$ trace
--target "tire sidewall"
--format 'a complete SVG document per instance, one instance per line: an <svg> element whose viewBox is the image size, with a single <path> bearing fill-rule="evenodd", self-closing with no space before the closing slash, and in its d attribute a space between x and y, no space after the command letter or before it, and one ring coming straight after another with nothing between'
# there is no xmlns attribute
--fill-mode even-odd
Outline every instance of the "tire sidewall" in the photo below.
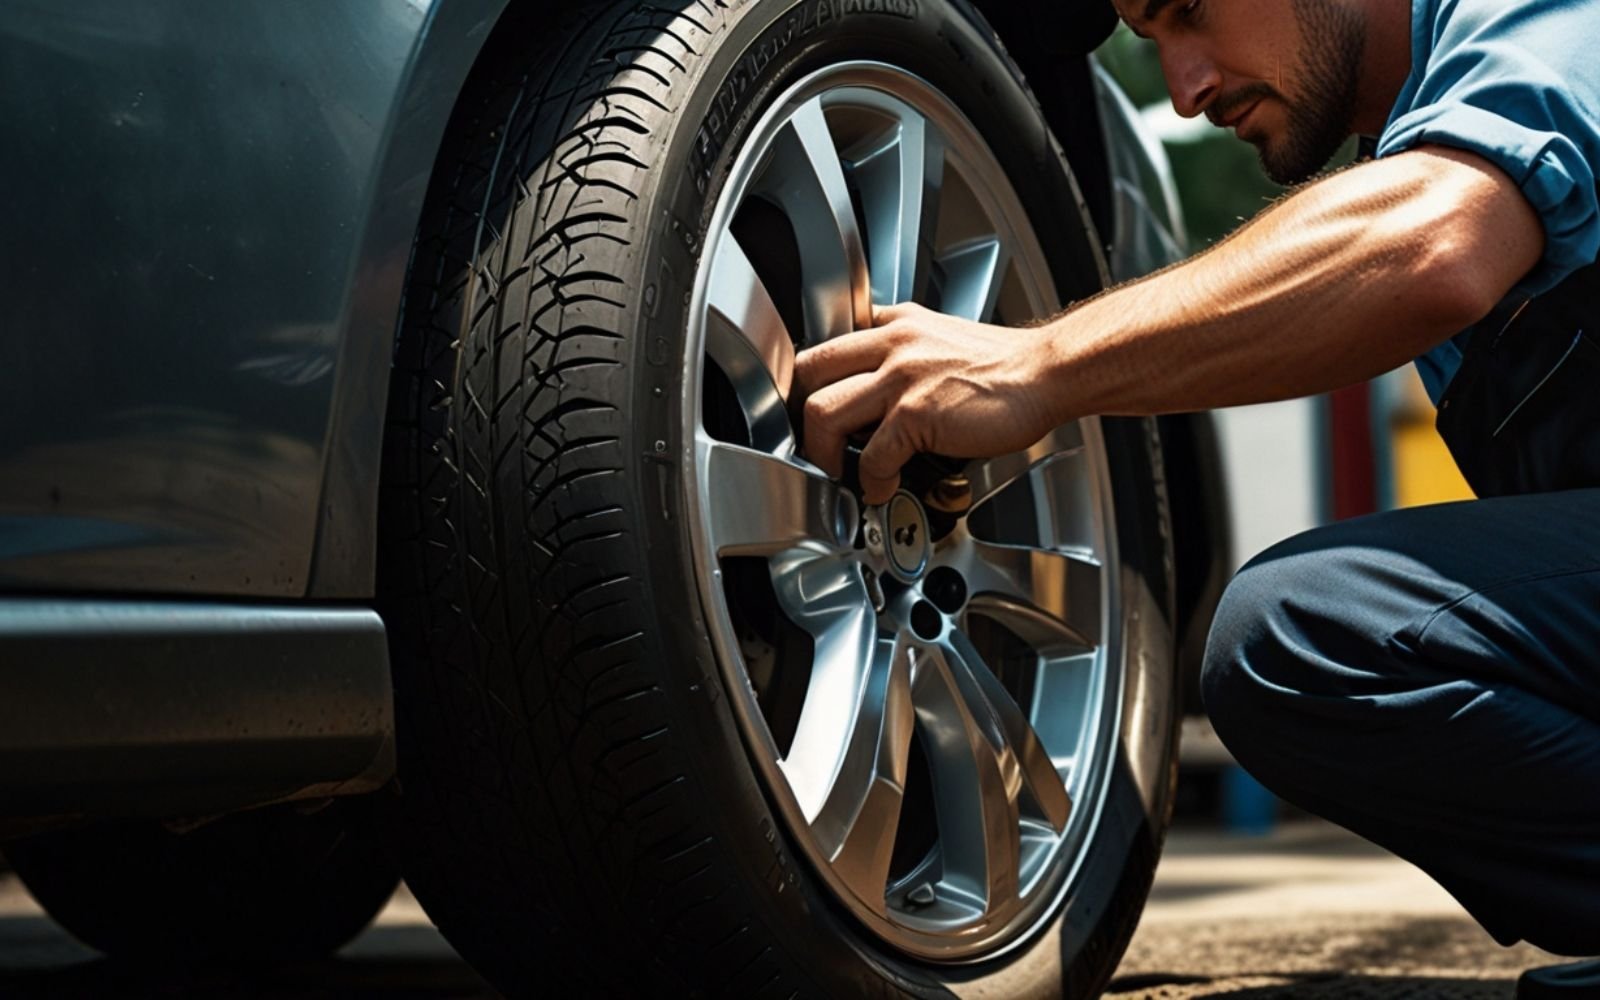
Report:
<svg viewBox="0 0 1600 1000"><path fill-rule="evenodd" d="M899 957L877 942L844 912L789 839L750 761L709 636L710 618L700 603L681 464L694 446L684 439L684 359L693 287L710 220L733 161L753 125L779 94L814 70L846 60L879 59L926 78L971 117L1005 168L1034 224L1064 302L1098 292L1104 272L1080 195L1035 103L982 20L963 0L803 0L797 3L747 2L728 18L674 122L641 200L653 214L638 256L642 303L634 338L631 432L641 531L661 680L692 760L691 777L711 823L741 869L752 910L832 995L868 996L898 991L929 996L997 991L1010 997L1091 995L1103 987L1142 907L1167 816L1176 703L1170 622L1171 554L1154 432L1147 421L1103 421L1117 515L1125 684L1121 725L1102 817L1065 904L1047 925L994 961L962 966L934 966Z"/></svg>

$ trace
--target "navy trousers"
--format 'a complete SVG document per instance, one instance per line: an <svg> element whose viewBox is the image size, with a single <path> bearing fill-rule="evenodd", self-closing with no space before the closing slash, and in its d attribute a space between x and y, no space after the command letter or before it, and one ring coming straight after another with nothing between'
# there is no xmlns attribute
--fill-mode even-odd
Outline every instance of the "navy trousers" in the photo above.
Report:
<svg viewBox="0 0 1600 1000"><path fill-rule="evenodd" d="M1399 510L1319 528L1272 547L1241 570L1224 595L1208 644L1201 691L1217 732L1241 764L1282 798L1359 833L1422 868L1440 883L1503 945L1525 940L1560 955L1600 955L1600 490L1572 490Z"/></svg>

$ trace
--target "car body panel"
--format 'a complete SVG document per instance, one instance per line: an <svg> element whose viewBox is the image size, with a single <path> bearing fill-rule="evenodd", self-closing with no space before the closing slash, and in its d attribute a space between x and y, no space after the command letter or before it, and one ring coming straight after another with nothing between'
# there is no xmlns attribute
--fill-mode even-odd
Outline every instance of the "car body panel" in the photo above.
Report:
<svg viewBox="0 0 1600 1000"><path fill-rule="evenodd" d="M16 0L0 10L0 112L16 142L0 169L10 207L0 266L12 282L0 382L0 588L11 590L154 592L282 598L370 593L372 543L349 538L370 533L379 441L387 356L411 241L439 140L461 84L504 0L415 0L377 4L328 4L315 0L238 0L228 3ZM320 536L343 555L339 570L313 555Z"/></svg>
<svg viewBox="0 0 1600 1000"><path fill-rule="evenodd" d="M1143 276L1184 258L1188 251L1188 239L1171 168L1160 142L1145 129L1136 109L1106 71L1096 63L1094 79L1111 178L1114 230L1108 236L1108 262L1113 280L1119 282Z"/></svg>

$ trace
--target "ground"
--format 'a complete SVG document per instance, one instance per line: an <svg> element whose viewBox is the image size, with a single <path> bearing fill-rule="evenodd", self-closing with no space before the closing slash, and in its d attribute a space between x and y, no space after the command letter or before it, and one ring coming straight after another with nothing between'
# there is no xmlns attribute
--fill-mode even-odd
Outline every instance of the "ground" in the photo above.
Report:
<svg viewBox="0 0 1600 1000"><path fill-rule="evenodd" d="M1526 945L1504 950L1487 937L1440 888L1420 872L1331 826L1301 821L1262 839L1180 830L1170 838L1149 908L1107 997L1186 1000L1199 997L1409 1000L1509 998L1519 970L1555 960ZM398 893L375 926L328 963L245 979L215 978L177 982L150 978L102 961L49 923L10 876L0 876L0 997L17 998L172 996L212 998L474 998L495 996L436 933L409 893Z"/></svg>
<svg viewBox="0 0 1600 1000"><path fill-rule="evenodd" d="M1169 840L1149 907L1108 995L1115 1000L1212 998L1338 1000L1369 997L1375 1000L1486 1000L1511 997L1520 970L1561 960L1528 945L1502 949L1435 883L1417 869L1331 825L1299 821L1261 839L1181 831Z"/></svg>

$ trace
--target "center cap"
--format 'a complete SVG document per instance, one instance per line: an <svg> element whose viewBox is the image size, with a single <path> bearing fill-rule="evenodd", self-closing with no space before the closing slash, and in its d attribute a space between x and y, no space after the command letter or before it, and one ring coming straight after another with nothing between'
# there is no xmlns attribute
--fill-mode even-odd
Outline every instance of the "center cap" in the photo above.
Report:
<svg viewBox="0 0 1600 1000"><path fill-rule="evenodd" d="M929 523L921 505L911 494L901 491L891 500L886 511L886 520L889 534L887 550L891 565L896 574L911 582L917 579L927 567L930 553Z"/></svg>

